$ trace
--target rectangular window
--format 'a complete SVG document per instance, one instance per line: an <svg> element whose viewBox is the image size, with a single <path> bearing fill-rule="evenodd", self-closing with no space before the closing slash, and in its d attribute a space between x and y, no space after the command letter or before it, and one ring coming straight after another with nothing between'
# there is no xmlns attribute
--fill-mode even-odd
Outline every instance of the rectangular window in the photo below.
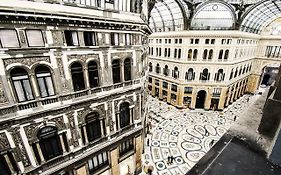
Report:
<svg viewBox="0 0 281 175"><path fill-rule="evenodd" d="M96 37L94 32L90 32L87 31L83 32L84 38L85 47L86 46L95 46L96 44Z"/></svg>
<svg viewBox="0 0 281 175"><path fill-rule="evenodd" d="M65 34L65 38L67 46L79 46L78 35L76 31L65 31L64 34Z"/></svg>
<svg viewBox="0 0 281 175"><path fill-rule="evenodd" d="M131 138L127 140L120 144L119 149L119 155L120 157L129 152L133 151L134 149L133 138Z"/></svg>
<svg viewBox="0 0 281 175"><path fill-rule="evenodd" d="M167 44L167 39L165 39L165 44Z"/></svg>
<svg viewBox="0 0 281 175"><path fill-rule="evenodd" d="M205 39L205 44L209 44L210 40L211 39Z"/></svg>
<svg viewBox="0 0 281 175"><path fill-rule="evenodd" d="M191 94L193 90L193 88L191 87L185 87L184 92L184 93L189 94Z"/></svg>
<svg viewBox="0 0 281 175"><path fill-rule="evenodd" d="M182 44L182 39L179 39L179 44Z"/></svg>
<svg viewBox="0 0 281 175"><path fill-rule="evenodd" d="M215 44L215 39L211 39L211 44Z"/></svg>
<svg viewBox="0 0 281 175"><path fill-rule="evenodd" d="M177 85L172 84L171 86L171 90L175 92L177 92Z"/></svg>
<svg viewBox="0 0 281 175"><path fill-rule="evenodd" d="M155 85L158 86L159 86L159 80L155 79Z"/></svg>
<svg viewBox="0 0 281 175"><path fill-rule="evenodd" d="M199 44L199 39L195 39L195 44Z"/></svg>
<svg viewBox="0 0 281 175"><path fill-rule="evenodd" d="M214 88L213 91L213 96L220 96L221 92L221 89L223 88Z"/></svg>
<svg viewBox="0 0 281 175"><path fill-rule="evenodd" d="M175 44L179 43L178 42L178 39L175 39Z"/></svg>
<svg viewBox="0 0 281 175"><path fill-rule="evenodd" d="M182 58L181 57L181 49L178 49L178 59Z"/></svg>
<svg viewBox="0 0 281 175"><path fill-rule="evenodd" d="M163 84L163 88L168 88L168 83L163 81L162 84Z"/></svg>
<svg viewBox="0 0 281 175"><path fill-rule="evenodd" d="M152 79L153 78L149 77L149 83L152 83Z"/></svg>
<svg viewBox="0 0 281 175"><path fill-rule="evenodd" d="M194 43L194 39L190 39L190 44L193 44Z"/></svg>
<svg viewBox="0 0 281 175"><path fill-rule="evenodd" d="M168 39L168 43L171 44L171 39Z"/></svg>
<svg viewBox="0 0 281 175"><path fill-rule="evenodd" d="M19 47L19 43L17 34L16 30L12 29L1 29L0 32L1 47L4 48L6 48Z"/></svg>
<svg viewBox="0 0 281 175"><path fill-rule="evenodd" d="M226 39L222 39L221 42L221 44L226 44Z"/></svg>
<svg viewBox="0 0 281 175"><path fill-rule="evenodd" d="M28 44L30 47L38 47L42 46L40 47L44 46L44 42L42 32L41 30L26 30L26 33Z"/></svg>
<svg viewBox="0 0 281 175"><path fill-rule="evenodd" d="M89 160L88 161L88 167L90 172L93 172L109 164L108 157L108 156L107 152L102 152L104 153L101 153L97 155L96 155L92 158Z"/></svg>
<svg viewBox="0 0 281 175"><path fill-rule="evenodd" d="M231 44L232 40L233 39L228 39L227 42L227 44Z"/></svg>

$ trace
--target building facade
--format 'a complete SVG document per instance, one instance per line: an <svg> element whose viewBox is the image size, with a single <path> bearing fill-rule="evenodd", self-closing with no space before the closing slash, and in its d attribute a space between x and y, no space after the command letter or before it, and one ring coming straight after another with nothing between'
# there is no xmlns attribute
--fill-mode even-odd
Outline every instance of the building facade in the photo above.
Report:
<svg viewBox="0 0 281 175"><path fill-rule="evenodd" d="M145 94L143 89L147 58L146 40L150 30L147 24L147 3L142 1L131 1L123 0L115 1L99 0L71 1L53 0L51 1L14 1L0 2L1 14L0 38L1 42L0 65L0 173L4 175L15 174L105 174L119 175L136 173L141 171L141 156L143 148L143 133L145 118Z"/></svg>
<svg viewBox="0 0 281 175"><path fill-rule="evenodd" d="M281 6L280 2L272 3L265 1L254 2L246 1L244 5L236 1L230 1L227 3L223 1L190 1L192 2L166 0L166 1L156 3L151 12L150 22L150 26L154 32L149 38L149 75L147 88L151 95L165 101L179 108L188 108L193 109L197 108L222 110L244 94L245 93L255 93L261 83L268 84L270 77L265 71L267 66L277 68L280 64L280 46L281 42L278 27L280 19L274 12ZM270 19L262 15L263 10L274 15Z"/></svg>

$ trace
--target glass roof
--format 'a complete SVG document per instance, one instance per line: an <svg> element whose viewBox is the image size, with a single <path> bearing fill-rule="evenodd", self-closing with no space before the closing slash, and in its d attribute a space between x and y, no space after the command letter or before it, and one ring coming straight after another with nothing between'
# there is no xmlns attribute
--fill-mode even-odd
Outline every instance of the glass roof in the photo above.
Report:
<svg viewBox="0 0 281 175"><path fill-rule="evenodd" d="M149 21L149 25L154 32L179 31L189 29L187 28L198 30L202 29L207 30L227 30L236 28L235 24L238 17L240 18L238 22L241 31L260 34L264 28L277 18L281 16L281 0L271 0L223 0L224 2L205 0L156 0L156 4L152 10ZM196 6L192 19L189 18L191 11L188 5L192 5ZM244 13L240 17L238 9L245 9Z"/></svg>
<svg viewBox="0 0 281 175"><path fill-rule="evenodd" d="M233 9L230 9L227 5L220 3L215 3L209 3L205 5L205 3L202 7L198 7L198 9L194 16L191 24L191 28L194 29L209 29L213 30L220 29L230 29L234 27L235 22L235 18L234 14Z"/></svg>
<svg viewBox="0 0 281 175"><path fill-rule="evenodd" d="M275 19L281 16L281 2L279 1L264 1L262 2L257 4L250 9L249 10L243 18L243 19L240 30L248 32L260 34L265 26L267 25Z"/></svg>
<svg viewBox="0 0 281 175"><path fill-rule="evenodd" d="M156 32L165 31L176 31L183 30L184 28L184 19L183 15L185 14L187 15L189 14L187 5L182 1L184 0L161 0L163 1L158 1L151 12L151 16L149 20L151 29Z"/></svg>

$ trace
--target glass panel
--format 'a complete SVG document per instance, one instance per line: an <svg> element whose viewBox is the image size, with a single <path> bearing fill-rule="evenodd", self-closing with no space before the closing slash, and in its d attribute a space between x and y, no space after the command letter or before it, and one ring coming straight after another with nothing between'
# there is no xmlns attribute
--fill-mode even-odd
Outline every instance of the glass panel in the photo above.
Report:
<svg viewBox="0 0 281 175"><path fill-rule="evenodd" d="M20 81L13 81L14 85L18 98L19 102L26 101L25 95L24 94L26 93L24 93L22 85Z"/></svg>
<svg viewBox="0 0 281 175"><path fill-rule="evenodd" d="M25 90L26 94L26 96L27 100L31 100L34 99L33 96L32 91L29 80L23 80L23 86Z"/></svg>

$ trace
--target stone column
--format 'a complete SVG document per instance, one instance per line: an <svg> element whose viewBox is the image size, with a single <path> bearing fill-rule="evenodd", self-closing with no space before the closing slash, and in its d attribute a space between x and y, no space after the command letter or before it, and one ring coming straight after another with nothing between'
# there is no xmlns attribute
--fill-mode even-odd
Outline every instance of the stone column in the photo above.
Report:
<svg viewBox="0 0 281 175"><path fill-rule="evenodd" d="M36 144L36 147L40 158L41 160L41 165L44 161L45 163L45 160L42 152L38 141Z"/></svg>
<svg viewBox="0 0 281 175"><path fill-rule="evenodd" d="M89 77L88 72L88 68L84 68L83 71L84 77L85 87L86 89L90 89Z"/></svg>
<svg viewBox="0 0 281 175"><path fill-rule="evenodd" d="M222 88L222 89L219 101L218 108L219 110L223 110L224 109L225 99L226 101L226 96L227 88Z"/></svg>
<svg viewBox="0 0 281 175"><path fill-rule="evenodd" d="M120 175L119 162L118 163L119 154L118 147L117 147L112 150L110 152L111 168L111 171L112 175Z"/></svg>
<svg viewBox="0 0 281 175"><path fill-rule="evenodd" d="M84 134L85 141L85 145L87 145L89 143L87 135L86 126L85 124L83 127L82 125L82 131Z"/></svg>
<svg viewBox="0 0 281 175"><path fill-rule="evenodd" d="M11 172L11 174L15 174L15 172L11 162L7 154L4 154L4 157L7 164Z"/></svg>
<svg viewBox="0 0 281 175"><path fill-rule="evenodd" d="M65 144L63 138L63 134L62 132L59 136L60 141L63 152L63 154L66 153Z"/></svg>
<svg viewBox="0 0 281 175"><path fill-rule="evenodd" d="M30 73L30 79L31 87L33 90L35 99L36 98L40 98L40 96L39 87L37 86L36 79L35 75L32 73L31 75Z"/></svg>
<svg viewBox="0 0 281 175"><path fill-rule="evenodd" d="M135 162L136 164L135 163L136 170L135 168L136 173L140 173L142 170L142 163L141 159L143 147L142 137L141 135L135 138Z"/></svg>
<svg viewBox="0 0 281 175"><path fill-rule="evenodd" d="M179 86L178 91L179 89L178 94L178 101L177 106L179 107L183 107L184 106L183 103L184 91L184 87L183 86Z"/></svg>

